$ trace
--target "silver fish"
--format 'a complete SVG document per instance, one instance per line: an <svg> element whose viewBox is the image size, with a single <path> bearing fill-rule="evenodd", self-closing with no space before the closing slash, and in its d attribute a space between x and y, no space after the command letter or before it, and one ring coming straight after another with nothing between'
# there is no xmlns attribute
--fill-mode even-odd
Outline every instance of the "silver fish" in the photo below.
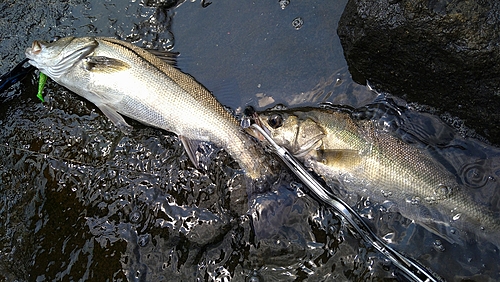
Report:
<svg viewBox="0 0 500 282"><path fill-rule="evenodd" d="M285 110L275 110L259 113L256 122L267 129L277 145L283 146L307 166L323 177L329 183L339 182L347 192L365 196L381 203L389 199L398 205L398 209L404 216L413 220L451 242L462 243L462 237L458 233L460 229L467 239L480 233L481 237L492 237L500 231L500 218L485 206L475 202L464 191L464 187L458 184L455 177L429 155L384 131L378 129L373 121L352 119L349 112L328 109L306 108ZM450 228L446 233L435 225L443 225Z"/></svg>
<svg viewBox="0 0 500 282"><path fill-rule="evenodd" d="M255 179L269 172L264 162L259 161L262 155L252 138L242 131L236 118L221 105L212 94L191 76L182 72L166 61L141 48L120 40L101 37L65 37L54 42L34 41L31 48L27 48L25 53L30 63L56 82L92 102L122 131L129 132L131 127L121 115L129 117L145 124L172 132L179 136L191 160L197 166L195 154L199 141L209 141L225 149L236 160L250 178Z"/></svg>

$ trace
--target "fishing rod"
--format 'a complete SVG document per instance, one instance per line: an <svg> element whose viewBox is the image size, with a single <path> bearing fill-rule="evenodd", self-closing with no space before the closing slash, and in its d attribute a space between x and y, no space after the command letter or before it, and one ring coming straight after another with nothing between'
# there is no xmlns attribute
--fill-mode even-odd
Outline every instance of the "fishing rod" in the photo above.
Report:
<svg viewBox="0 0 500 282"><path fill-rule="evenodd" d="M24 59L10 71L0 77L0 93L2 92L14 84L25 78L29 73L35 69L36 68L32 66L24 67L24 64L28 62L30 60L28 59Z"/></svg>
<svg viewBox="0 0 500 282"><path fill-rule="evenodd" d="M302 182L320 199L336 210L342 217L346 219L353 228L358 232L362 239L372 246L386 257L398 268L402 271L405 276L412 281L423 282L440 282L444 280L414 260L406 257L389 246L373 232L367 224L356 211L342 200L329 192L305 169L299 161L283 147L279 146L265 130L254 122L251 126L259 132L271 145L274 149L276 153Z"/></svg>

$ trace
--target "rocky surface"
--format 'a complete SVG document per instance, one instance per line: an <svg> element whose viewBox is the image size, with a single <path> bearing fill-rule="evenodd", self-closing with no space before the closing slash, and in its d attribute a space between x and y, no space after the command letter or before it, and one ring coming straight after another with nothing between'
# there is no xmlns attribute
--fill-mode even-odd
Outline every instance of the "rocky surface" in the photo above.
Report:
<svg viewBox="0 0 500 282"><path fill-rule="evenodd" d="M366 78L376 89L389 92L415 102L432 106L443 112L447 112L462 119L466 125L496 144L500 144L500 66L500 2L492 0L488 1L474 0L469 1L455 0L383 0L379 1L361 0L349 0L340 21L338 31L350 70L357 81L363 83Z"/></svg>

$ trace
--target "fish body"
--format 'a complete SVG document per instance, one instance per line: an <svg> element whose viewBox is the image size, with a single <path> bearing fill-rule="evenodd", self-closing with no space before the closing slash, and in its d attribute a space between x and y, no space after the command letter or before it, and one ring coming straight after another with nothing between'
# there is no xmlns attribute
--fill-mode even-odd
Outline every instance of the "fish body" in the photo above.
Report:
<svg viewBox="0 0 500 282"><path fill-rule="evenodd" d="M300 108L287 110L275 110L259 113L257 122L265 126L276 143L284 147L307 166L323 177L328 183L339 182L347 192L363 195L381 203L387 200L397 203L400 212L406 217L414 220L432 231L436 231L435 224L443 224L448 227L458 228L468 233L476 228L485 236L500 231L500 220L485 206L475 202L464 192L464 188L456 182L456 177L428 154L419 149L408 144L386 132L379 130L373 121L352 119L348 111L325 109ZM450 229L450 234L437 233L452 242L459 241L457 231ZM445 215L439 218L437 214Z"/></svg>
<svg viewBox="0 0 500 282"><path fill-rule="evenodd" d="M53 42L34 41L33 46L25 51L30 63L56 82L92 102L122 131L127 132L132 128L127 124L122 115L129 117L147 125L163 129L179 135L192 161L197 165L194 158L198 142L209 141L223 148L238 161L240 165L252 179L259 177L265 167L258 159L260 155L254 141L242 131L236 118L221 105L209 91L189 75L182 72L170 64L149 52L132 44L112 38L96 37L66 37Z"/></svg>

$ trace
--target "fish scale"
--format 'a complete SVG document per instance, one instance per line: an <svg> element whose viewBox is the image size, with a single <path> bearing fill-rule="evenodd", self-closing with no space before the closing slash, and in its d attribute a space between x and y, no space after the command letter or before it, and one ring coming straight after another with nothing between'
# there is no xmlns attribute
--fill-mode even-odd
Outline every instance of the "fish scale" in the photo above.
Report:
<svg viewBox="0 0 500 282"><path fill-rule="evenodd" d="M129 117L142 123L169 131L179 135L193 164L198 165L195 157L198 142L208 141L223 148L235 159L250 178L255 179L270 173L260 149L251 138L240 128L238 120L219 103L211 93L191 76L181 71L147 51L127 42L111 38L99 37L66 37L50 43L36 40L31 48L26 49L26 56L30 59L30 63L58 83L95 104L117 127L127 133L131 128L121 115Z"/></svg>

